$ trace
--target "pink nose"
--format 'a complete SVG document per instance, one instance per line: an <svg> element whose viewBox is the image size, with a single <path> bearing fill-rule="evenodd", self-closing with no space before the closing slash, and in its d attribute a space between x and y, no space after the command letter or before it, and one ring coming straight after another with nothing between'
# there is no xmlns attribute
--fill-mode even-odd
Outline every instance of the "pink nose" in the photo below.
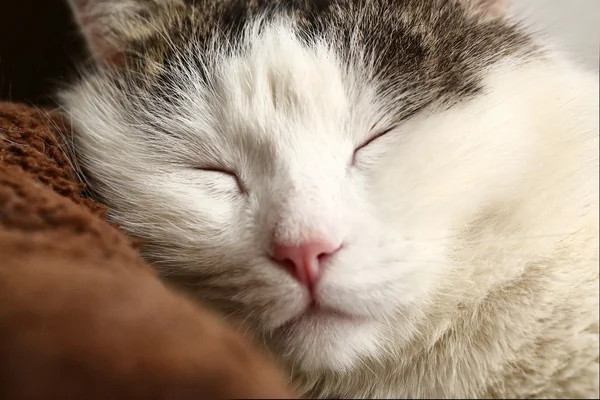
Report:
<svg viewBox="0 0 600 400"><path fill-rule="evenodd" d="M326 240L315 240L296 246L291 246L275 244L273 248L273 258L284 265L289 267L298 281L312 289L319 279L321 275L322 261L329 256L333 255L341 246Z"/></svg>

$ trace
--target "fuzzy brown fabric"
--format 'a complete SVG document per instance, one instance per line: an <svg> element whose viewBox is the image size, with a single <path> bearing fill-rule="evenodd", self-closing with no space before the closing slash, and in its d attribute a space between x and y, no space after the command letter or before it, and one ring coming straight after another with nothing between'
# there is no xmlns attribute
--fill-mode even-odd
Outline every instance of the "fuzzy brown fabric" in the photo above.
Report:
<svg viewBox="0 0 600 400"><path fill-rule="evenodd" d="M81 189L54 131L63 122L36 109L8 103L0 103L0 399L193 399L228 398L293 398L276 366L245 339L198 305L163 285L140 258L129 240L120 232L104 220L105 212L103 206L79 196Z"/></svg>

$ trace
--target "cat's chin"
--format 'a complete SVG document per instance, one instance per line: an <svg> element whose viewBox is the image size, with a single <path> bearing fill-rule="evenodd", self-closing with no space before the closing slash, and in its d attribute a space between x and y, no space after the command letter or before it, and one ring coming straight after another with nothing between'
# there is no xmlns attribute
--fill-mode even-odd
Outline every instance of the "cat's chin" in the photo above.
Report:
<svg viewBox="0 0 600 400"><path fill-rule="evenodd" d="M305 312L278 328L275 333L275 350L284 361L293 364L295 368L308 371L330 370L337 371L347 371L353 368L361 358L374 356L380 351L381 325L374 320L368 318L355 316L329 309L321 309L308 308Z"/></svg>

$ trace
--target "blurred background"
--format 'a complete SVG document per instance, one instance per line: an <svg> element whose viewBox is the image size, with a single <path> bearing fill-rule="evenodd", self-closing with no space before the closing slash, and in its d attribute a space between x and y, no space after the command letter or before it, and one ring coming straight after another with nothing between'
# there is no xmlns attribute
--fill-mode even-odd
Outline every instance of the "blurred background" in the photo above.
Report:
<svg viewBox="0 0 600 400"><path fill-rule="evenodd" d="M571 53L574 58L583 64L598 71L600 47L600 0L507 0L513 2L513 13L524 19L535 29L544 33L547 37L552 39L560 48Z"/></svg>
<svg viewBox="0 0 600 400"><path fill-rule="evenodd" d="M50 95L55 87L72 76L74 65L86 55L82 42L73 23L65 0L0 0L0 100L7 100L45 105L50 103ZM557 45L570 53L579 61L590 68L598 70L600 39L600 0L506 0L513 2L513 12L526 20L533 29L543 32L549 38L553 38Z"/></svg>
<svg viewBox="0 0 600 400"><path fill-rule="evenodd" d="M75 63L84 55L83 44L71 19L70 11L65 0L0 0L0 100L11 100L17 102L32 102L38 104L49 103L49 95L57 84L71 76Z"/></svg>

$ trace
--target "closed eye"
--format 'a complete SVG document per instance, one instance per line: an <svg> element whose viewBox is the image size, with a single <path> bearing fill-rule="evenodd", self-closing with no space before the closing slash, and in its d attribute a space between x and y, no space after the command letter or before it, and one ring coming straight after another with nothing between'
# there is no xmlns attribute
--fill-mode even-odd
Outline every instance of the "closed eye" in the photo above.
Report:
<svg viewBox="0 0 600 400"><path fill-rule="evenodd" d="M212 172L221 174L229 176L235 180L241 194L247 194L247 190L243 183L239 177L236 173L230 170L222 168L214 167L198 167L195 169L207 172Z"/></svg>
<svg viewBox="0 0 600 400"><path fill-rule="evenodd" d="M352 165L355 165L356 161L356 156L359 151L369 145L376 140L380 138L388 133L394 129L395 129L395 127L391 127L382 131L371 137L364 142L355 149L353 154L352 161Z"/></svg>

